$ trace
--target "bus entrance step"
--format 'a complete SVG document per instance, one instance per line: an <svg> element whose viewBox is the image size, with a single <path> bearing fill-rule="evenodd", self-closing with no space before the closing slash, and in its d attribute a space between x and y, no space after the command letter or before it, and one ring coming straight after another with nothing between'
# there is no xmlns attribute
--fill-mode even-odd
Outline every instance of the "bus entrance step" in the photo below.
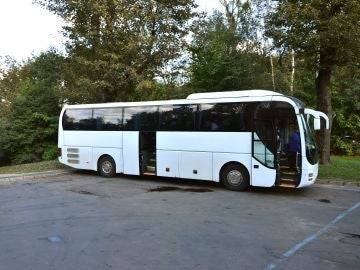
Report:
<svg viewBox="0 0 360 270"><path fill-rule="evenodd" d="M294 184L295 185L296 184L296 180L294 179L285 178L281 178L280 183L281 185L282 183L289 184Z"/></svg>
<svg viewBox="0 0 360 270"><path fill-rule="evenodd" d="M146 168L148 172L155 173L156 169L156 167L154 166L147 165Z"/></svg>
<svg viewBox="0 0 360 270"><path fill-rule="evenodd" d="M294 188L296 187L295 184L283 183L282 182L279 186L281 187Z"/></svg>
<svg viewBox="0 0 360 270"><path fill-rule="evenodd" d="M143 175L155 176L156 175L155 172L143 172Z"/></svg>
<svg viewBox="0 0 360 270"><path fill-rule="evenodd" d="M280 172L282 173L280 174L285 175L298 175L297 171L291 170L284 170Z"/></svg>

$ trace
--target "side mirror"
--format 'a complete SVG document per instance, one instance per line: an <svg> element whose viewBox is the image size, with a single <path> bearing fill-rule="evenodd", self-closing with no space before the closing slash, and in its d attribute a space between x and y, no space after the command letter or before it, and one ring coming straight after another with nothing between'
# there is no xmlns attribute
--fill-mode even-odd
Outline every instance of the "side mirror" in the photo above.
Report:
<svg viewBox="0 0 360 270"><path fill-rule="evenodd" d="M328 116L324 113L319 111L316 111L312 109L305 108L304 110L304 114L305 112L307 119L307 121L309 124L310 116L313 116L314 118L314 130L320 130L321 126L320 120L322 117L325 121L325 128L328 129L329 129L329 120Z"/></svg>
<svg viewBox="0 0 360 270"><path fill-rule="evenodd" d="M314 130L320 130L321 129L321 125L320 118L314 118Z"/></svg>

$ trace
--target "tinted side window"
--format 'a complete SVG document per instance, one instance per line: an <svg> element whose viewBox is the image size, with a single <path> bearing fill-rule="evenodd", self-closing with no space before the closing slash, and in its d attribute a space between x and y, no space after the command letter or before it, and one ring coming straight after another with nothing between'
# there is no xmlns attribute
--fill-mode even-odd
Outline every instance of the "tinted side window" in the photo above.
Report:
<svg viewBox="0 0 360 270"><path fill-rule="evenodd" d="M247 103L221 103L217 104L201 104L200 123L200 130L205 131L245 131L249 130L249 122L247 113L246 113L249 108Z"/></svg>
<svg viewBox="0 0 360 270"><path fill-rule="evenodd" d="M122 122L122 108L103 108L99 109L94 109L94 117L93 115L96 130L105 130L112 131L121 130Z"/></svg>
<svg viewBox="0 0 360 270"><path fill-rule="evenodd" d="M139 115L140 119L140 130L143 131L156 131L157 127L157 118L158 114L157 110L158 110L157 106L148 106L144 107L139 107L138 110Z"/></svg>
<svg viewBox="0 0 360 270"><path fill-rule="evenodd" d="M138 130L140 125L139 120L138 108L136 107L126 107L124 108L123 125L123 129L131 131Z"/></svg>
<svg viewBox="0 0 360 270"><path fill-rule="evenodd" d="M123 129L126 130L133 130L138 131L136 130L147 131L155 131L157 127L157 106L146 106L142 107L125 107L124 110Z"/></svg>
<svg viewBox="0 0 360 270"><path fill-rule="evenodd" d="M195 131L195 114L197 110L197 105L166 105L159 107L159 122L160 130L169 131Z"/></svg>
<svg viewBox="0 0 360 270"><path fill-rule="evenodd" d="M258 103L254 112L254 131L258 137L261 142L272 152L270 153L276 153L276 144L275 146L276 138L276 133L274 123L276 110L274 108L275 103L267 102Z"/></svg>
<svg viewBox="0 0 360 270"><path fill-rule="evenodd" d="M66 130L94 130L92 115L93 110L91 109L68 109L70 110L66 110L63 116L63 129Z"/></svg>

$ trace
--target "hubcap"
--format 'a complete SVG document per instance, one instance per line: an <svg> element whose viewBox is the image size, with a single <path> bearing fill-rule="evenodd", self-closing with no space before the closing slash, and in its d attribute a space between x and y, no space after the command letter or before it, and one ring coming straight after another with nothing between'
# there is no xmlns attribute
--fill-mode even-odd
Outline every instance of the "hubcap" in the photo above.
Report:
<svg viewBox="0 0 360 270"><path fill-rule="evenodd" d="M107 174L111 172L112 168L112 165L110 161L104 161L102 164L102 168L103 172Z"/></svg>
<svg viewBox="0 0 360 270"><path fill-rule="evenodd" d="M240 171L236 170L234 170L230 171L227 175L227 180L230 184L234 185L238 185L243 181L243 177Z"/></svg>

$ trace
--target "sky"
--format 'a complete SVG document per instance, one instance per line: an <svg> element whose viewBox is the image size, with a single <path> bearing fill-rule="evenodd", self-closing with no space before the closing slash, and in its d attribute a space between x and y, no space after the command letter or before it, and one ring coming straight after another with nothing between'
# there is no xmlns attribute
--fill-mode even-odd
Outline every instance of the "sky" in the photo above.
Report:
<svg viewBox="0 0 360 270"><path fill-rule="evenodd" d="M64 41L61 33L61 29L63 24L62 20L58 17L36 4L32 4L32 0L0 0L0 57L10 56L20 62L49 48L54 47L62 50ZM196 0L200 11L206 11L210 12L214 9L222 9L219 0Z"/></svg>
<svg viewBox="0 0 360 270"><path fill-rule="evenodd" d="M61 19L37 5L32 4L32 0L0 0L0 56L5 57L3 56L9 55L18 61L24 60L31 56L32 53L38 53L46 50L51 46L57 46L62 43L61 27L62 23Z"/></svg>

